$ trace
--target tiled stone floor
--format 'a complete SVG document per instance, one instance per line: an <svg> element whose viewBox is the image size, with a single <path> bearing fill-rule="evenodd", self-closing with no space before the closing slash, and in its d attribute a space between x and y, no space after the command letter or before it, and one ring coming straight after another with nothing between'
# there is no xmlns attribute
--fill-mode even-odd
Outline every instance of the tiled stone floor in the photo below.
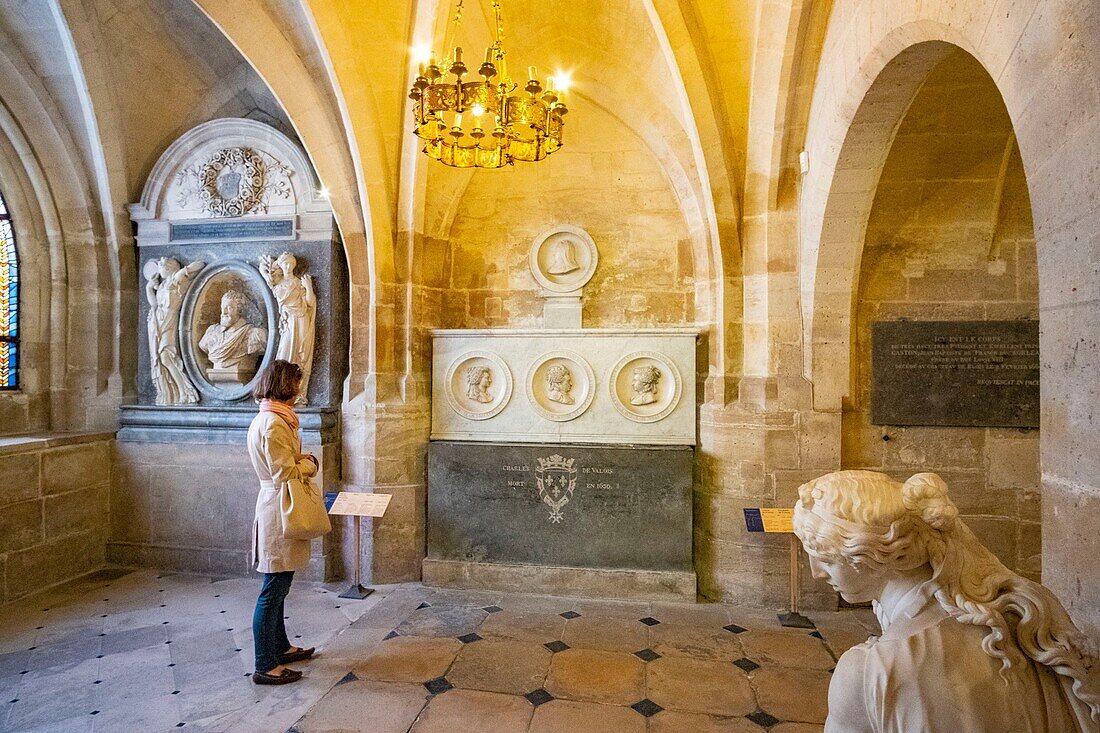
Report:
<svg viewBox="0 0 1100 733"><path fill-rule="evenodd" d="M42 595L0 608L0 731L147 733L173 730L324 733L359 731L374 733L750 733L811 733L820 730L826 714L826 690L837 655L875 630L873 618L865 612L813 613L817 634L780 628L772 611L710 604L639 603L426 588L417 584L381 587L365 601L340 600L331 587L297 582L287 602L288 631L296 641L321 647L301 682L285 687L256 687L247 678L252 668L251 611L258 588L257 579L224 579L140 571L106 571Z"/></svg>

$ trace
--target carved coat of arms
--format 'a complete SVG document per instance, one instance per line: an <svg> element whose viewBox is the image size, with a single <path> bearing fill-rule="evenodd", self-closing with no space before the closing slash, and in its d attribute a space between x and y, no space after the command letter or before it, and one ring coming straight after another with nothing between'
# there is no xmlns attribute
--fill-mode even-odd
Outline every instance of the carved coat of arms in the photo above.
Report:
<svg viewBox="0 0 1100 733"><path fill-rule="evenodd" d="M543 502L550 507L549 519L554 523L560 523L563 518L562 509L570 500L575 489L577 469L573 466L575 459L571 458L567 459L560 455L555 454L547 458L538 458L539 465L535 470L538 493Z"/></svg>

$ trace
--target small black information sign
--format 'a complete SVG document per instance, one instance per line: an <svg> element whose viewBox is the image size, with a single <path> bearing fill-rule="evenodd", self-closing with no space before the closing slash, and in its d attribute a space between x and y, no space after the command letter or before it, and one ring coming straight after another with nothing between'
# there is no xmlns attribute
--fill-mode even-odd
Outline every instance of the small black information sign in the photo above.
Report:
<svg viewBox="0 0 1100 733"><path fill-rule="evenodd" d="M979 427L1039 427L1039 328L1036 320L1012 321L881 321L872 324L872 424L880 425L970 426Z"/></svg>

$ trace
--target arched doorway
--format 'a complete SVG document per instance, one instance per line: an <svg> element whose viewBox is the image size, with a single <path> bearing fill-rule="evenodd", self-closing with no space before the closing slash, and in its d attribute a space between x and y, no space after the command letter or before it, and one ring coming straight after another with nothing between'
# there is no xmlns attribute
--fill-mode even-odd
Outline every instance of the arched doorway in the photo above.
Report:
<svg viewBox="0 0 1100 733"><path fill-rule="evenodd" d="M969 526L1008 566L1037 579L1041 564L1037 351L1038 277L1030 198L1012 124L1002 97L991 77L972 55L952 47L931 65L882 152L869 147L883 141L851 139L857 150L885 155L876 180L854 274L849 385L843 404L841 467L880 470L902 479L918 471L935 471L944 477ZM910 424L895 406L875 403L892 399L893 390L874 390L875 375L887 379L901 358L916 367L922 357L891 357L875 339L879 323L918 343L932 333L973 334L951 338L999 339L1023 329L1036 367L1029 373L1032 427L1006 427L1006 415L981 415L984 405L974 404L986 391L1007 402L1014 388L977 387L989 373L1020 375L1006 366L978 369L980 359L1003 359L1004 348L991 341L987 351L969 344L946 349L924 366L955 370L961 377L956 393L935 396L951 414L925 414ZM921 372L912 370L903 391L918 388ZM965 365L949 364L952 359L968 361Z"/></svg>

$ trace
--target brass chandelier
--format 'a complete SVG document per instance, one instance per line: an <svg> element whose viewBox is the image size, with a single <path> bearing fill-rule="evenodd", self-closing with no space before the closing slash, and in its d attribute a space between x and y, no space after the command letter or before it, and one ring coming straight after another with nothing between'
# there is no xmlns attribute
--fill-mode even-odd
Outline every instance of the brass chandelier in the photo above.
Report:
<svg viewBox="0 0 1100 733"><path fill-rule="evenodd" d="M537 162L558 150L563 144L563 119L568 110L565 101L568 78L547 77L545 89L539 80L536 66L528 67L528 81L523 89L508 75L505 61L503 17L500 0L491 0L496 24L494 41L486 50L484 60L477 72L481 80L465 81L468 70L463 60L461 47L455 47L452 55L439 64L434 53L422 64L408 96L414 101L414 133L425 141L423 152L448 166L460 168L500 168L518 161ZM464 0L457 0L452 23L457 36ZM454 78L445 80L444 69Z"/></svg>

